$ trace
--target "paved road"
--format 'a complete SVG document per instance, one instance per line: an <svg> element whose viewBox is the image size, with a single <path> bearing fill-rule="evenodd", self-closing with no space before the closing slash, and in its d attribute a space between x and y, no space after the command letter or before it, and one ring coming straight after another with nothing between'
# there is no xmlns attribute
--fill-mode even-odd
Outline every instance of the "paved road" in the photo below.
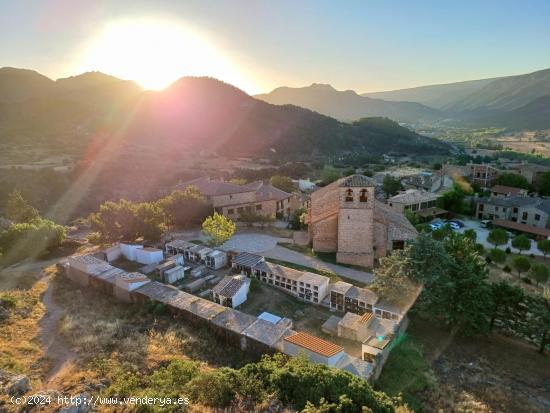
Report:
<svg viewBox="0 0 550 413"><path fill-rule="evenodd" d="M266 257L285 261L321 270L325 270L350 279L367 284L372 282L374 278L373 273L361 271L335 264L325 262L317 258L308 256L293 250L277 245L278 242L285 242L292 243L292 239L280 238L266 234L248 232L235 234L232 238L223 245L223 247L232 250L254 253L262 255ZM192 239L205 239L205 237L198 231L177 234L179 238L191 240Z"/></svg>
<svg viewBox="0 0 550 413"><path fill-rule="evenodd" d="M291 262L300 265L311 267L320 270L325 270L356 281L368 284L372 282L374 278L373 273L361 271L335 264L325 262L317 258L308 256L278 245L273 248L261 253L266 257Z"/></svg>

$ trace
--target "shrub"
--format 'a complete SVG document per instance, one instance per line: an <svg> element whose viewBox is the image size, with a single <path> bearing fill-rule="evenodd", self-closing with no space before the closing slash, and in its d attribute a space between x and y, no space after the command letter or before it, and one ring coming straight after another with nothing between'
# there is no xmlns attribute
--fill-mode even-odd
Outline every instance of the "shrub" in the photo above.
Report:
<svg viewBox="0 0 550 413"><path fill-rule="evenodd" d="M483 245L479 243L476 243L475 245L475 249L479 254L483 254L485 249Z"/></svg>
<svg viewBox="0 0 550 413"><path fill-rule="evenodd" d="M506 265L503 267L503 271L508 272L506 273L510 273L511 271L511 270L510 266Z"/></svg>
<svg viewBox="0 0 550 413"><path fill-rule="evenodd" d="M506 260L506 253L500 249L496 248L495 248L490 251L489 256L489 257L493 262L501 264L505 262Z"/></svg>
<svg viewBox="0 0 550 413"><path fill-rule="evenodd" d="M505 253L507 254L511 254L511 249L512 248L508 247L505 249Z"/></svg>
<svg viewBox="0 0 550 413"><path fill-rule="evenodd" d="M167 313L167 308L166 304L162 303L157 303L153 309L152 308L152 313L155 315L163 315Z"/></svg>
<svg viewBox="0 0 550 413"><path fill-rule="evenodd" d="M524 282L527 284L532 284L531 279L527 277L523 277L522 280Z"/></svg>
<svg viewBox="0 0 550 413"><path fill-rule="evenodd" d="M7 294L6 294L0 297L0 307L4 308L5 309L12 309L16 307L17 303L17 298L11 295Z"/></svg>
<svg viewBox="0 0 550 413"><path fill-rule="evenodd" d="M486 256L488 257L485 257L485 260L487 264L491 264L492 262L492 260L490 256Z"/></svg>
<svg viewBox="0 0 550 413"><path fill-rule="evenodd" d="M254 292L260 289L261 285L261 282L257 279L258 278L252 277L249 279L251 280L250 287L250 292Z"/></svg>

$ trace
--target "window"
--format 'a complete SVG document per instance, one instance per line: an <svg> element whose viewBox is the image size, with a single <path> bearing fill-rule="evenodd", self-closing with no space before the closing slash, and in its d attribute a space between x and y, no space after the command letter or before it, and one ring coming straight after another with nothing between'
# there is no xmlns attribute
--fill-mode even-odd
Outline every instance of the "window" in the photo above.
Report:
<svg viewBox="0 0 550 413"><path fill-rule="evenodd" d="M495 207L495 212L498 212L499 211L499 207L497 207L499 206Z"/></svg>
<svg viewBox="0 0 550 413"><path fill-rule="evenodd" d="M234 214L234 209L229 209L228 208L227 213L230 215Z"/></svg>
<svg viewBox="0 0 550 413"><path fill-rule="evenodd" d="M238 207L237 210L238 214L239 213L243 211L243 208L242 207Z"/></svg>
<svg viewBox="0 0 550 413"><path fill-rule="evenodd" d="M535 214L534 218L536 222L537 221L540 221L540 215L539 214Z"/></svg>
<svg viewBox="0 0 550 413"><path fill-rule="evenodd" d="M522 220L527 220L528 218L528 214L527 212L523 212L522 215Z"/></svg>
<svg viewBox="0 0 550 413"><path fill-rule="evenodd" d="M484 204L482 203L480 203L478 207L479 211L484 211Z"/></svg>
<svg viewBox="0 0 550 413"><path fill-rule="evenodd" d="M360 202L367 202L368 198L367 194L367 190L366 189L362 189L360 193Z"/></svg>
<svg viewBox="0 0 550 413"><path fill-rule="evenodd" d="M257 209L255 210L262 210L262 205L261 204L257 204L255 208Z"/></svg>
<svg viewBox="0 0 550 413"><path fill-rule="evenodd" d="M418 208L418 204L413 204L412 207L412 211L416 211L420 208Z"/></svg>
<svg viewBox="0 0 550 413"><path fill-rule="evenodd" d="M233 196L231 195L228 196L230 197L228 198L233 199Z"/></svg>
<svg viewBox="0 0 550 413"><path fill-rule="evenodd" d="M353 200L353 191L352 189L348 189L346 192L346 199L345 197L346 202L352 202Z"/></svg>
<svg viewBox="0 0 550 413"><path fill-rule="evenodd" d="M518 208L516 207L513 208L513 213L518 213Z"/></svg>

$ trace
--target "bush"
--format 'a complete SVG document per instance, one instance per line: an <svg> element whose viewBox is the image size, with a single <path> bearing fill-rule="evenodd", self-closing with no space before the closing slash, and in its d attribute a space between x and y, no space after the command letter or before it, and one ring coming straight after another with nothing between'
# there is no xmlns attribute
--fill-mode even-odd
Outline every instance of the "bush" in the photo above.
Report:
<svg viewBox="0 0 550 413"><path fill-rule="evenodd" d="M39 256L47 252L51 249L60 246L66 236L66 231L64 227L46 219L38 218L30 222L20 223L10 225L7 230L0 232L0 250L6 257L10 256L13 262L31 256Z"/></svg>
<svg viewBox="0 0 550 413"><path fill-rule="evenodd" d="M511 249L512 248L508 247L505 249L505 253L507 254L511 254Z"/></svg>
<svg viewBox="0 0 550 413"><path fill-rule="evenodd" d="M167 308L166 304L162 303L157 303L155 307L153 308L152 313L155 315L163 315L167 313Z"/></svg>
<svg viewBox="0 0 550 413"><path fill-rule="evenodd" d="M92 244L97 245L101 244L102 240L101 238L101 234L99 232L93 231L95 232L90 232L87 236L87 238L88 242Z"/></svg>
<svg viewBox="0 0 550 413"><path fill-rule="evenodd" d="M483 245L480 243L476 243L474 249L475 247L475 249L479 254L483 254L485 249Z"/></svg>
<svg viewBox="0 0 550 413"><path fill-rule="evenodd" d="M259 290L261 286L261 282L256 278L255 277L251 277L250 280L251 280L250 287L250 292L254 292Z"/></svg>
<svg viewBox="0 0 550 413"><path fill-rule="evenodd" d="M490 256L486 256L488 257L485 257L485 260L487 264L491 264L492 262L492 260Z"/></svg>
<svg viewBox="0 0 550 413"><path fill-rule="evenodd" d="M495 248L490 251L489 256L492 261L496 263L503 264L506 260L506 253L500 249L496 248Z"/></svg>
<svg viewBox="0 0 550 413"><path fill-rule="evenodd" d="M506 273L510 273L511 271L511 270L510 266L506 265L503 267L503 271L508 272Z"/></svg>
<svg viewBox="0 0 550 413"><path fill-rule="evenodd" d="M0 307L1 307L5 309L12 309L16 307L17 303L17 298L8 294L6 294L0 297Z"/></svg>
<svg viewBox="0 0 550 413"><path fill-rule="evenodd" d="M523 277L522 280L524 282L527 284L532 284L532 283L531 279L527 277Z"/></svg>

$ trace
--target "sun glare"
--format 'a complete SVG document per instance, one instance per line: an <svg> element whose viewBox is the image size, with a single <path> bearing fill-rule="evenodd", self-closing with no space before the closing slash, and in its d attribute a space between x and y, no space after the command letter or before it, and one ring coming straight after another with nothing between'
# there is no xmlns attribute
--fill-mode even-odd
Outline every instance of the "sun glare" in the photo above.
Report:
<svg viewBox="0 0 550 413"><path fill-rule="evenodd" d="M146 89L163 89L182 76L212 76L246 90L251 86L225 56L202 38L176 22L165 20L133 19L115 22L109 25L99 34L83 52L80 70L84 71L97 70L119 77L136 81Z"/></svg>

